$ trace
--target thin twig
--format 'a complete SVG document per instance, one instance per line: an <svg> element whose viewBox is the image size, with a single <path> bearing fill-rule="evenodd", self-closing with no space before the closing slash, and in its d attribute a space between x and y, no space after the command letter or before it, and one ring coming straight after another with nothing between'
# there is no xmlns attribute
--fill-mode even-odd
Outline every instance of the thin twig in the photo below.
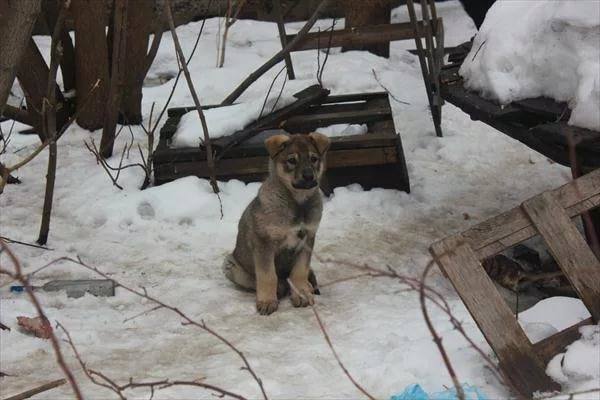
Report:
<svg viewBox="0 0 600 400"><path fill-rule="evenodd" d="M212 151L212 145L205 116L196 91L180 44L172 14L170 0L165 0L164 6L165 8L165 13L168 21L179 62L183 71L201 122L204 136L204 144L206 151L207 164L209 171L211 185L214 193L219 193L219 189L216 178L214 155Z"/></svg>

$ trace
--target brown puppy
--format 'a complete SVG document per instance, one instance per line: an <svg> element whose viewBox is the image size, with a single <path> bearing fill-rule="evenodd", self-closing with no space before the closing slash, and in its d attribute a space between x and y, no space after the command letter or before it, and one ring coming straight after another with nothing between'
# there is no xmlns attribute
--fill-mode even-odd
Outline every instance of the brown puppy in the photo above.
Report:
<svg viewBox="0 0 600 400"><path fill-rule="evenodd" d="M306 135L275 135L264 141L270 156L269 176L263 183L256 198L247 207L240 220L235 250L225 262L224 269L226 276L235 283L247 289L256 290L256 306L259 313L265 315L273 313L278 307L278 294L281 298L289 290L288 277L292 283L291 298L292 304L297 307L303 307L314 303L313 297L316 281L310 267L311 255L316 233L322 215L322 201L319 189L319 181L325 170L325 156L330 143L327 137L317 132Z"/></svg>

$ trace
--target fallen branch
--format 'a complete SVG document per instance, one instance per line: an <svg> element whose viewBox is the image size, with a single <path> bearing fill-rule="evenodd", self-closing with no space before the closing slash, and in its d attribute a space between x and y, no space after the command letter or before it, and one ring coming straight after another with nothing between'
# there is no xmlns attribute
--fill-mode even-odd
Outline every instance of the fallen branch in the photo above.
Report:
<svg viewBox="0 0 600 400"><path fill-rule="evenodd" d="M5 400L21 400L26 399L38 394L55 388L64 385L67 381L64 379L59 379L39 386L16 395L11 396L4 399Z"/></svg>
<svg viewBox="0 0 600 400"><path fill-rule="evenodd" d="M241 94L266 72L281 61L293 50L296 45L302 41L308 32L316 22L322 11L328 4L332 0L322 0L317 7L313 14L310 18L296 35L293 40L289 42L286 46L265 63L253 72L228 96L224 99L221 105L232 105L241 95Z"/></svg>

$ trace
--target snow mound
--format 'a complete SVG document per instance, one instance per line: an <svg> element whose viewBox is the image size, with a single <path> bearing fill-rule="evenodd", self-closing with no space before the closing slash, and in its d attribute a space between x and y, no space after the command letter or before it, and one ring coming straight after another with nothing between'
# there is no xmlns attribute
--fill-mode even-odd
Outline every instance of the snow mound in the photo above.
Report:
<svg viewBox="0 0 600 400"><path fill-rule="evenodd" d="M258 116L264 115L291 104L295 99L291 96L282 96L278 100L277 96L273 96L265 101L263 97L243 103L209 109L204 111L209 134L211 138L217 138L234 133L260 117ZM198 113L194 110L183 115L180 120L177 130L174 135L172 140L171 147L175 148L198 147L203 140L204 136L201 122Z"/></svg>
<svg viewBox="0 0 600 400"><path fill-rule="evenodd" d="M484 96L497 100L503 104L522 99L543 96L569 103L572 113L568 124L600 131L600 2L563 0L540 1L520 0L499 0L490 9L482 26L474 41L471 52L459 70L467 88L481 92Z"/></svg>
<svg viewBox="0 0 600 400"><path fill-rule="evenodd" d="M316 132L323 134L329 137L336 137L356 135L366 134L368 132L368 128L366 124L336 124L325 127L316 128Z"/></svg>
<svg viewBox="0 0 600 400"><path fill-rule="evenodd" d="M564 386L570 391L582 391L596 388L600 379L600 325L591 325L580 328L581 338L568 346L566 352L557 355L549 362L546 373L554 380ZM598 392L590 395L593 396L598 396Z"/></svg>
<svg viewBox="0 0 600 400"><path fill-rule="evenodd" d="M580 299L568 297L557 296L541 300L532 307L520 313L519 314L519 322L530 340L536 342L554 334L580 322L590 317L590 313Z"/></svg>

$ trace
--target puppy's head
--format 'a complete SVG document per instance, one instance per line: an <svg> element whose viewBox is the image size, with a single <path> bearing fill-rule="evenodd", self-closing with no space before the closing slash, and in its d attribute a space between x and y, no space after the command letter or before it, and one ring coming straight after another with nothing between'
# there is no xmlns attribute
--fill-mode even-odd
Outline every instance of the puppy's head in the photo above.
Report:
<svg viewBox="0 0 600 400"><path fill-rule="evenodd" d="M293 192L315 190L318 186L322 175L325 170L325 156L330 144L329 140L326 136L319 133L311 133L307 135L303 134L287 135L276 135L269 138L265 141L265 145L269 153L271 159L270 168L270 173L276 177L281 181Z"/></svg>

